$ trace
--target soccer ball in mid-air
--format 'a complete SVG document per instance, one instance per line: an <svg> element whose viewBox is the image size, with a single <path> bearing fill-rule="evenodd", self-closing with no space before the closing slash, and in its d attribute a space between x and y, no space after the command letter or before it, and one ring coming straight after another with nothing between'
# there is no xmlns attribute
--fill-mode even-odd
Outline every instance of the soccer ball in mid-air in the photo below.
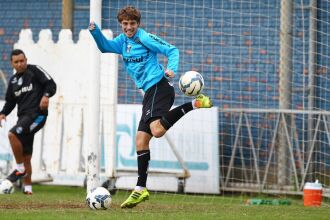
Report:
<svg viewBox="0 0 330 220"><path fill-rule="evenodd" d="M204 85L204 80L201 74L195 71L186 71L180 78L179 83L179 87L180 89L185 95L190 96L195 96L200 94L203 89Z"/></svg>
<svg viewBox="0 0 330 220"><path fill-rule="evenodd" d="M14 186L12 182L6 179L2 180L0 180L0 194L10 194L14 192Z"/></svg>
<svg viewBox="0 0 330 220"><path fill-rule="evenodd" d="M102 210L109 209L111 204L112 199L111 195L108 190L103 187L98 187L93 189L87 194L86 201L87 204L91 209L96 210Z"/></svg>

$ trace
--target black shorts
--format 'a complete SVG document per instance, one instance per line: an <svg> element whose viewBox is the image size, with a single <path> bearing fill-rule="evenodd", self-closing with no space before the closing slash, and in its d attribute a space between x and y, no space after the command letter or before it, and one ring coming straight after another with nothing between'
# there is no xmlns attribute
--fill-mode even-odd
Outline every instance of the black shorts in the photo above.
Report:
<svg viewBox="0 0 330 220"><path fill-rule="evenodd" d="M33 149L33 142L35 133L41 129L44 125L46 121L47 117L47 115L37 114L33 114L35 115L24 115L19 117L16 125L12 128L11 128L10 132L15 134L21 142L23 147L23 154L26 155L32 155Z"/></svg>
<svg viewBox="0 0 330 220"><path fill-rule="evenodd" d="M139 124L138 131L143 131L151 134L150 125L151 122L160 118L169 112L174 102L175 92L173 87L168 80L164 76L158 83L151 87L147 90L144 96L142 105L143 105L142 111L142 115Z"/></svg>

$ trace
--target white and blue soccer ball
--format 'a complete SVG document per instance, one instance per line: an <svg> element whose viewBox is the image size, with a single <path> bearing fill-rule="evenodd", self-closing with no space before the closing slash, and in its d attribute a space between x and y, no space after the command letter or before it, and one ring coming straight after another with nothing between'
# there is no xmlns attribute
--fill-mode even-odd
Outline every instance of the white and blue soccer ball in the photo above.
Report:
<svg viewBox="0 0 330 220"><path fill-rule="evenodd" d="M98 187L93 189L87 194L86 198L86 202L89 207L94 210L102 210L109 209L112 201L112 199L111 195L108 190L103 187Z"/></svg>
<svg viewBox="0 0 330 220"><path fill-rule="evenodd" d="M204 80L201 74L195 71L186 71L180 78L179 83L179 87L180 89L185 95L190 96L195 96L199 95L202 91L204 87Z"/></svg>
<svg viewBox="0 0 330 220"><path fill-rule="evenodd" d="M2 180L0 180L0 194L11 194L13 193L15 188L14 187L13 183L10 181L6 179Z"/></svg>

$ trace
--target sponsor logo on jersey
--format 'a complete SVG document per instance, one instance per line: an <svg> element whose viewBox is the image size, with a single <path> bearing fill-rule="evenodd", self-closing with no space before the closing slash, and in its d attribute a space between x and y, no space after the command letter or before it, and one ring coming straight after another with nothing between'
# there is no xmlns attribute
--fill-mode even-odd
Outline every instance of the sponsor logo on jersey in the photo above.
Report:
<svg viewBox="0 0 330 220"><path fill-rule="evenodd" d="M15 96L19 96L23 93L30 91L33 89L33 86L31 82L29 86L22 87L20 90L14 92Z"/></svg>
<svg viewBox="0 0 330 220"><path fill-rule="evenodd" d="M138 63L143 61L144 60L143 56L139 56L141 57L123 57L123 59L125 62Z"/></svg>

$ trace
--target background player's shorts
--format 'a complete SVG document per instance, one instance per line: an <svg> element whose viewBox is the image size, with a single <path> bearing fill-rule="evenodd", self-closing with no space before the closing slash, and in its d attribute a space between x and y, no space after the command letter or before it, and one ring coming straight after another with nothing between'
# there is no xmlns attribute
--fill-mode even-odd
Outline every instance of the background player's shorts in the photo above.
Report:
<svg viewBox="0 0 330 220"><path fill-rule="evenodd" d="M10 131L10 132L15 134L21 142L23 146L23 154L26 155L32 155L33 149L33 142L35 133L41 129L44 125L46 121L47 117L46 115L36 114L32 114L34 115L24 115L19 117L17 123Z"/></svg>
<svg viewBox="0 0 330 220"><path fill-rule="evenodd" d="M147 90L144 96L143 101L142 115L139 124L138 131L143 131L151 134L150 126L149 126L151 122L160 118L169 112L174 102L175 94L174 89L170 82L164 77L156 84Z"/></svg>

